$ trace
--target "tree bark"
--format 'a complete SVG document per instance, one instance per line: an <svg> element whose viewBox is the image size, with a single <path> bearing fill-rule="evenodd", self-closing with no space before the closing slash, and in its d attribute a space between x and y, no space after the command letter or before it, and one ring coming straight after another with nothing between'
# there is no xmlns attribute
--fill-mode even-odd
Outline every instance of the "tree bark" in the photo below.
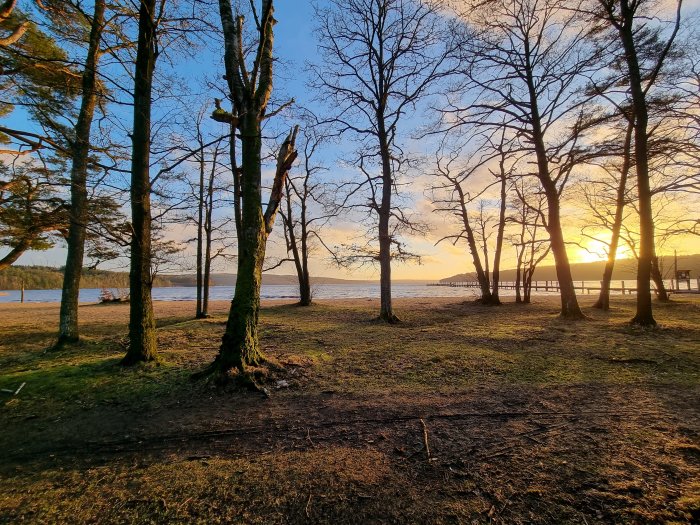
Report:
<svg viewBox="0 0 700 525"><path fill-rule="evenodd" d="M625 197L627 180L631 165L631 147L632 137L634 130L634 122L629 122L625 138L623 154L623 164L620 171L620 178L617 191L616 200L616 211L613 223L608 255L601 284L601 290L598 298L593 307L608 311L610 306L610 286L613 272L616 260L616 253L618 248L625 204Z"/></svg>
<svg viewBox="0 0 700 525"><path fill-rule="evenodd" d="M9 267L20 258L22 254L30 248L32 243L32 239L27 238L23 238L13 249L0 260L0 271L1 271Z"/></svg>
<svg viewBox="0 0 700 525"><path fill-rule="evenodd" d="M71 206L69 215L70 221L67 242L67 254L63 282L59 321L58 347L66 343L76 342L79 338L78 311L80 283L82 274L88 210L87 177L90 148L91 127L97 100L97 69L100 56L101 38L105 21L105 0L95 0L88 49L82 80L82 97L80 110L75 130L75 138L71 148L72 156L71 179Z"/></svg>
<svg viewBox="0 0 700 525"><path fill-rule="evenodd" d="M241 219L244 230L241 232L238 249L238 262L235 292L220 349L215 364L220 373L227 374L232 367L244 373L249 366L257 366L263 358L258 339L258 323L260 303L260 291L267 236L264 218L261 206L261 131L257 115L250 112L241 117L242 164L241 169L243 174Z"/></svg>
<svg viewBox="0 0 700 525"><path fill-rule="evenodd" d="M204 269L203 282L201 317L206 318L210 316L208 311L210 287L212 257L211 252L213 225L212 221L214 189L217 160L218 158L218 149L214 151L212 164L212 168L209 175L205 205L204 231L205 235Z"/></svg>
<svg viewBox="0 0 700 525"><path fill-rule="evenodd" d="M506 202L507 180L504 173L503 159L501 161L501 174L500 197L500 208L499 219L494 257L492 277L492 289L490 301L492 305L500 305L501 303L499 296L500 263L505 230L506 216Z"/></svg>
<svg viewBox="0 0 700 525"><path fill-rule="evenodd" d="M309 235L308 226L309 225L307 213L308 213L307 200L309 196L308 191L308 173L304 180L304 198L301 204L301 269L300 292L300 306L310 306L312 303L312 296L309 269L309 260L308 239Z"/></svg>
<svg viewBox="0 0 700 525"><path fill-rule="evenodd" d="M649 151L647 134L648 114L646 98L642 84L642 77L634 37L633 21L634 13L627 0L619 0L623 23L618 25L618 32L624 48L635 121L634 140L634 149L640 220L640 243L637 278L637 309L631 323L643 326L655 326L656 322L653 316L650 284L653 259L655 255L654 242L654 226L649 175L648 156Z"/></svg>
<svg viewBox="0 0 700 525"><path fill-rule="evenodd" d="M238 241L238 265L235 291L219 353L213 363L196 377L213 374L218 381L226 382L232 369L237 371L241 379L251 387L258 388L248 369L265 361L258 341L258 323L260 303L260 290L267 238L272 230L282 197L287 174L296 157L295 142L298 126L291 132L278 153L277 168L268 203L264 213L261 204L261 125L272 90L274 33L273 0L262 0L262 13L255 17L259 39L252 72L247 71L242 41L243 17L234 18L230 0L219 0L219 9L225 41L224 61L230 96L234 103L235 125L233 115L229 115L231 124L231 151L235 154L236 124L239 128L242 148L240 176L236 167L235 155L231 157L236 185L235 209Z"/></svg>
<svg viewBox="0 0 700 525"><path fill-rule="evenodd" d="M666 302L670 301L670 299L666 289L660 267L659 262L658 256L654 255L652 262L651 276L654 283L656 287L656 293L658 300L662 302Z"/></svg>
<svg viewBox="0 0 700 525"><path fill-rule="evenodd" d="M576 295L561 224L560 209L560 196L555 183L551 178L544 140L541 128L537 98L533 80L530 72L528 78L532 116L533 131L532 135L537 159L537 175L543 188L547 201L547 223L545 227L549 234L551 247L555 262L555 267L560 289L561 308L560 316L567 319L581 319L585 317L580 309Z"/></svg>
<svg viewBox="0 0 700 525"><path fill-rule="evenodd" d="M199 169L199 182L197 228L196 263L196 312L195 316L198 320L203 317L202 297L203 293L203 258L204 214L205 200L204 202L205 165L204 150L200 150ZM200 147L201 145L203 141L200 141Z"/></svg>
<svg viewBox="0 0 700 525"><path fill-rule="evenodd" d="M239 238L238 266L235 292L218 356L210 368L203 373L216 373L218 381L225 382L231 369L240 371L242 379L250 386L254 386L254 380L248 373L248 367L260 365L265 359L259 345L258 326L260 303L260 290L267 239L272 229L282 196L282 190L288 171L296 157L294 144L298 127L291 133L280 150L275 180L265 214L261 206L261 129L257 114L248 112L241 118L241 132L242 152L241 223L244 229Z"/></svg>
<svg viewBox="0 0 700 525"><path fill-rule="evenodd" d="M547 195L548 205L548 221L546 228L549 234L551 247L555 260L555 267L560 288L561 310L560 316L567 319L583 319L584 317L578 303L565 244L560 220L559 201L559 197L555 190L550 189L549 191L545 190Z"/></svg>
<svg viewBox="0 0 700 525"><path fill-rule="evenodd" d="M391 164L391 157L383 115L378 110L378 134L381 160L382 164L382 190L381 201L378 212L379 219L378 229L380 275L380 310L379 319L390 324L399 323L399 318L394 314L392 304L391 281L392 237L390 232L391 200L393 185L393 176Z"/></svg>
<svg viewBox="0 0 700 525"><path fill-rule="evenodd" d="M131 191L132 227L130 278L130 301L129 348L121 363L128 365L157 359L157 340L151 293L152 286L151 255L150 161L152 82L156 59L155 0L140 0L138 42L136 62L134 98L134 123L132 137Z"/></svg>

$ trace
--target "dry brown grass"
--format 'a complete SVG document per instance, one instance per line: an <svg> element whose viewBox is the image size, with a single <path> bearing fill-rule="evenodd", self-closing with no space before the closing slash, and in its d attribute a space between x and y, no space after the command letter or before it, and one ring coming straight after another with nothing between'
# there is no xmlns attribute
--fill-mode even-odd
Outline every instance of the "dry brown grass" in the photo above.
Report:
<svg viewBox="0 0 700 525"><path fill-rule="evenodd" d="M685 523L700 520L700 302L686 297L656 308L660 328L652 331L629 328L632 302L620 299L610 314L588 309L589 321L572 324L556 319L556 302L547 298L527 307L509 304L497 309L437 299L396 301L403 322L394 328L372 320L377 303L366 301L335 301L305 309L282 303L266 304L262 314L262 343L267 353L285 366L288 388L273 389L272 397L217 391L207 384L189 382L189 376L214 358L228 304L215 302L212 320L191 321L192 303L156 303L163 363L124 370L118 366L129 311L124 305L82 306L84 343L58 353L43 353L52 342L58 305L0 305L0 389L26 384L19 396L5 396L0 413L0 522L67 523L646 523ZM420 418L426 421L433 461L427 461Z"/></svg>

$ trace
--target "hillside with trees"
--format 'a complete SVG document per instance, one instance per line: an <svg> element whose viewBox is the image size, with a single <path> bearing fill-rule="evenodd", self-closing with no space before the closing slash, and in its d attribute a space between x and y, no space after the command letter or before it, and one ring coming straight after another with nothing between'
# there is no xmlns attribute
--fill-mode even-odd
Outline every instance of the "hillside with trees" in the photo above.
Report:
<svg viewBox="0 0 700 525"><path fill-rule="evenodd" d="M579 281L599 281L604 270L606 262L577 263L573 263L571 267L574 280ZM625 280L634 281L636 277L636 259L619 259L611 276L613 280ZM691 270L691 280L700 277L700 254L678 256L678 270ZM534 281L557 280L555 266L538 266L533 275ZM659 257L659 262L664 279L669 280L674 277L674 258L670 256ZM467 272L440 279L441 283L476 281L476 274L472 272ZM505 281L514 281L516 277L516 270L512 269L501 270L501 278Z"/></svg>
<svg viewBox="0 0 700 525"><path fill-rule="evenodd" d="M16 290L24 286L25 289L43 290L60 289L64 278L64 270L59 268L36 266L12 266L0 273L0 290ZM117 288L128 289L128 273L84 268L81 280L83 288ZM158 276L156 280L156 286L173 286L172 282L165 277Z"/></svg>

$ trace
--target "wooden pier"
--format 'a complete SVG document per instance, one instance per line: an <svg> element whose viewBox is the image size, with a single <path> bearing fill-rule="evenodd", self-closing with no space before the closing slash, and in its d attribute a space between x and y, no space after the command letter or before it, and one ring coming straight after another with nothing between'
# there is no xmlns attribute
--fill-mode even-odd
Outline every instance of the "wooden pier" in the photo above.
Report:
<svg viewBox="0 0 700 525"><path fill-rule="evenodd" d="M540 291L558 293L560 289L558 281L545 280L547 281L534 281L531 287L533 291ZM579 292L589 294L600 291L602 287L602 281L597 286L590 281L574 281L574 289ZM677 289L677 284L672 280L666 291L670 294L700 294L700 277L697 280L697 288L692 288L689 282L687 289ZM480 288L479 282L473 281L461 281L463 282L436 283L428 284L428 286L436 286L466 288ZM632 287L626 286L625 281L612 281L619 284L610 287L611 293L618 293L622 295L629 294L636 294L637 290L636 286ZM512 281L499 282L499 289L508 290L515 290L517 284ZM655 291L654 283L650 283L651 289Z"/></svg>

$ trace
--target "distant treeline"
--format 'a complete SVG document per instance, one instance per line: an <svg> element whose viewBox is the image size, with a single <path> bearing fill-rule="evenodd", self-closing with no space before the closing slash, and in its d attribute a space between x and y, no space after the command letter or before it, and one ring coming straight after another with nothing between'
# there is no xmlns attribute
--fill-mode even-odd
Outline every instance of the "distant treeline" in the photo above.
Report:
<svg viewBox="0 0 700 525"><path fill-rule="evenodd" d="M571 264L571 269L574 280L597 281L601 279L605 265L604 261ZM637 263L636 259L619 259L615 266L612 278L616 280L625 280L634 281L636 277ZM700 276L700 254L678 256L678 270L690 270L692 280ZM534 281L557 280L556 268L552 266L541 266L536 269L533 277ZM659 256L661 275L666 279L674 278L674 256ZM469 281L476 281L475 273L462 273L439 280L443 283ZM501 281L515 281L515 269L501 270L500 277Z"/></svg>
<svg viewBox="0 0 700 525"><path fill-rule="evenodd" d="M0 290L7 290L20 289L24 281L24 289L61 289L63 281L63 268L36 266L12 266L0 272ZM125 272L119 272L85 269L81 281L81 288L129 288L129 274ZM173 284L168 279L157 277L153 286L170 286Z"/></svg>

